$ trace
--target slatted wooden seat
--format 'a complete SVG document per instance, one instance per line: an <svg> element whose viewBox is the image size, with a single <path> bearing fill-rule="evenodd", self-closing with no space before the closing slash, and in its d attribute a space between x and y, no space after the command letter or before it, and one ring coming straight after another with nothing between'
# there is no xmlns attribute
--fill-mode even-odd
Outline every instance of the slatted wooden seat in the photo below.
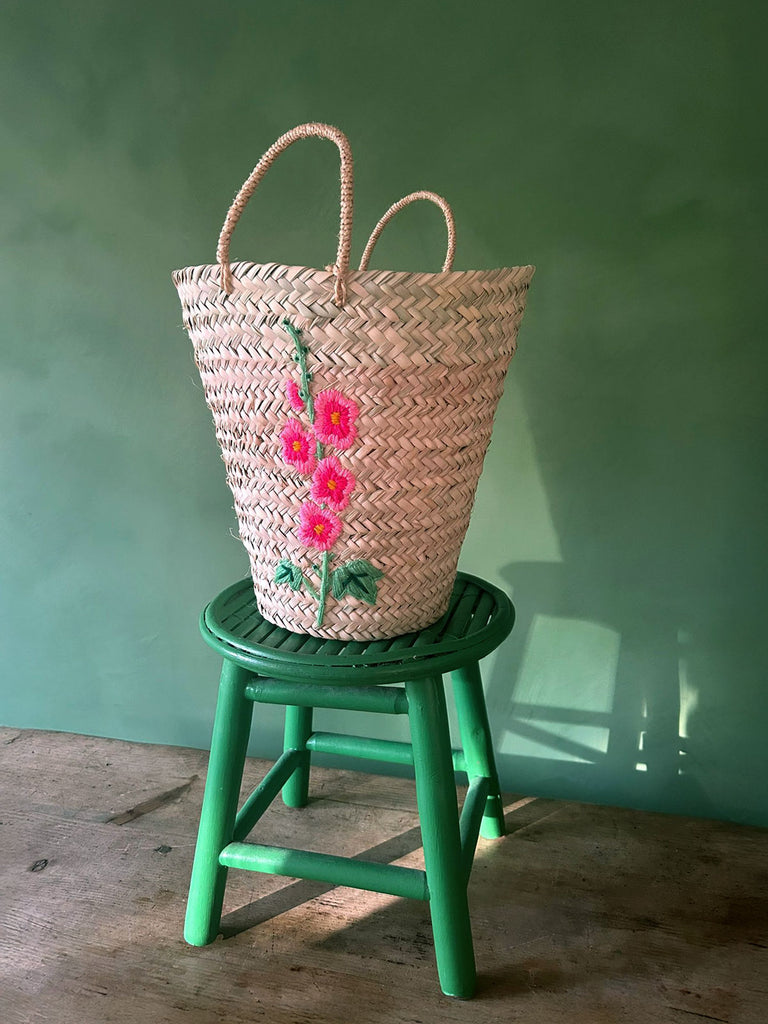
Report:
<svg viewBox="0 0 768 1024"><path fill-rule="evenodd" d="M226 589L203 610L200 626L204 640L224 657L205 792L187 908L185 938L193 945L206 945L218 935L227 870L237 868L318 880L429 901L438 971L443 992L465 999L473 994L475 967L466 891L478 835L497 839L504 834L503 811L478 661L505 639L515 622L512 604L502 591L475 577L459 572L446 613L430 627L392 639L372 641L325 640L279 628L261 617L249 578ZM262 814L282 789L284 803L297 809L307 803L312 751L414 765L425 862L425 871L246 841ZM237 805L254 702L281 704L286 706L284 753L238 811ZM312 714L315 707L409 715L411 744L312 730ZM442 675L451 672L462 746L451 749ZM454 772L466 772L470 786L459 817L454 776Z"/></svg>

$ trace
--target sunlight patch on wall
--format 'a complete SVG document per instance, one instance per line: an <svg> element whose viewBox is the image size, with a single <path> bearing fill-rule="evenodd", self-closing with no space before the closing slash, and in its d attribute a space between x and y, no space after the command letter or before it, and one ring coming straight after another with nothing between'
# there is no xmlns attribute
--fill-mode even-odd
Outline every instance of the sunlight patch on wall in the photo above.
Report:
<svg viewBox="0 0 768 1024"><path fill-rule="evenodd" d="M680 650L678 661L678 673L680 697L679 735L684 738L688 738L688 720L697 707L699 700L698 691L694 688L689 679L687 652L690 642L690 635L685 630L678 630L678 642Z"/></svg>
<svg viewBox="0 0 768 1024"><path fill-rule="evenodd" d="M691 643L691 635L686 631L679 628L677 638L680 652L678 658L678 676L680 696L679 724L678 731L681 743L681 748L679 752L682 763L678 769L678 775L685 775L684 762L687 753L684 741L689 737L688 726L690 717L697 708L699 701L699 693L692 685L689 676L687 652Z"/></svg>
<svg viewBox="0 0 768 1024"><path fill-rule="evenodd" d="M493 436L485 460L469 530L462 549L460 567L467 571L486 576L498 572L501 564L518 561L562 562L562 554L538 462L533 438L520 387L515 377L514 360L494 422Z"/></svg>
<svg viewBox="0 0 768 1024"><path fill-rule="evenodd" d="M590 763L599 760L607 750L621 637L617 631L593 622L538 614L533 619L506 727L507 731L501 743L501 752L513 755Z"/></svg>

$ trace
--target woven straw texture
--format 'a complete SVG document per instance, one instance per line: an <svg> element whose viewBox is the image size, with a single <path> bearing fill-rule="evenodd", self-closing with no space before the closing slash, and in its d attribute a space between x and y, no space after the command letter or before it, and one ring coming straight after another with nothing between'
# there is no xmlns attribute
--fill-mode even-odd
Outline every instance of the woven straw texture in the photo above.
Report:
<svg viewBox="0 0 768 1024"><path fill-rule="evenodd" d="M243 542L247 550L260 611L270 622L300 632L337 640L386 638L424 627L439 618L447 606L483 462L534 268L529 266L487 271L424 273L345 270L343 304L338 305L339 266L329 269L237 262L229 265L228 293L223 290L221 264L185 268L173 274L226 469ZM355 442L338 457L355 474L355 484L332 555L335 565L361 558L380 570L375 605L348 595L339 600L329 595L321 626L316 624L318 601L306 590L275 583L275 568L284 558L308 570L317 559L296 534L300 508L310 496L310 482L282 458L281 432L289 415L285 379L296 372L292 341L284 325L285 318L303 334L315 394L332 387L353 399L359 409Z"/></svg>

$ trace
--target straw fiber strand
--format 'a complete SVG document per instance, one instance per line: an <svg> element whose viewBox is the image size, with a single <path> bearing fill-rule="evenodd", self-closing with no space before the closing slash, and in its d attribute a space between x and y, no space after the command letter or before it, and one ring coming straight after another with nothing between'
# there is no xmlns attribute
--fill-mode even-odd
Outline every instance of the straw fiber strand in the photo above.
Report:
<svg viewBox="0 0 768 1024"><path fill-rule="evenodd" d="M383 271L348 271L343 308L334 303L335 274L304 267L232 263L231 293L221 291L218 265L187 268L173 274L233 494L242 539L248 552L260 611L268 620L292 630L339 639L384 638L420 628L438 619L446 607L505 376L514 348L533 268L423 274ZM302 566L312 561L297 536L298 508L309 495L309 482L281 460L280 432L289 414L284 381L297 373L290 338L281 324L284 318L303 331L315 393L334 387L355 400L359 408L356 441L339 459L354 472L357 482L349 504L342 514L343 530L332 552L336 563L365 558L384 573L374 607L353 598L328 601L322 626L316 627L317 601L306 592L274 584L275 566L285 557Z"/></svg>

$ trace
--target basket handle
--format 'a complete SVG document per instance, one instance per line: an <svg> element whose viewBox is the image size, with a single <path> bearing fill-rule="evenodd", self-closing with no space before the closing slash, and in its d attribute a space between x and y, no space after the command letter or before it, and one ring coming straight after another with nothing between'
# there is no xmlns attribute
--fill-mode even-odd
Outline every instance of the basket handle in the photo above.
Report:
<svg viewBox="0 0 768 1024"><path fill-rule="evenodd" d="M312 137L325 138L335 143L340 152L341 170L340 228L336 262L329 268L335 277L334 301L337 306L343 306L346 300L346 278L349 267L351 242L353 203L353 165L351 149L347 138L340 129L327 124L311 122L297 126L283 135L266 151L237 194L230 207L220 234L217 246L217 261L221 268L221 288L226 294L232 291L232 278L229 257L230 240L234 229L246 205L272 164L281 153L298 140Z"/></svg>
<svg viewBox="0 0 768 1024"><path fill-rule="evenodd" d="M384 227L398 212L411 203L417 200L429 200L441 209L445 218L448 235L447 251L442 271L446 272L451 270L455 254L456 239L455 234L455 224L452 211L449 204L444 198L433 192L424 190L414 192L404 197L390 207L380 220L374 229L368 241L359 265L359 271L367 270L371 255Z"/></svg>

